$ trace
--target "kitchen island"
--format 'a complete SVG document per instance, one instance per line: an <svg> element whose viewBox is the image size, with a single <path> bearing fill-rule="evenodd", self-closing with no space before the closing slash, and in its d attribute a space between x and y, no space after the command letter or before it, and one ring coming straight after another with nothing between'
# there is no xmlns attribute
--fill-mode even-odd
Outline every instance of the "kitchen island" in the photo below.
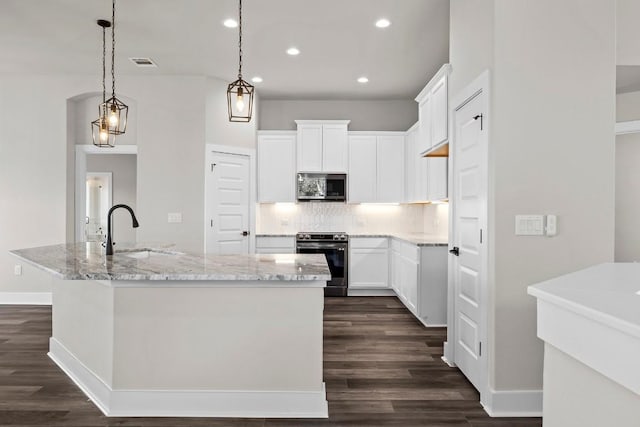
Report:
<svg viewBox="0 0 640 427"><path fill-rule="evenodd" d="M530 286L529 293L537 298L537 334L544 342L543 415L544 427L598 427L602 426L633 427L640 425L640 371L637 364L640 359L640 263L606 263Z"/></svg>
<svg viewBox="0 0 640 427"><path fill-rule="evenodd" d="M13 255L53 275L52 300L53 333L50 342L49 356L107 416L303 417L328 417L322 370L324 288L331 275L322 255L200 255L173 251L169 245L139 245L116 249L115 255L107 257L99 243L75 243L11 251Z"/></svg>

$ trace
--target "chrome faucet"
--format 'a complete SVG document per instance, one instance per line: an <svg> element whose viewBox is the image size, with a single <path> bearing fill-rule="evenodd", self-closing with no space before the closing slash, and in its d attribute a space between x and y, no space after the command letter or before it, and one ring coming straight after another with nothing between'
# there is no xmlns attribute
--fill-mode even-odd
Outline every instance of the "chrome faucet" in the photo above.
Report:
<svg viewBox="0 0 640 427"><path fill-rule="evenodd" d="M127 205L123 204L117 204L110 208L108 212L107 225L106 255L113 255L113 248L111 228L112 228L112 214L116 209L121 208L128 210L132 218L132 225L134 229L140 226L135 215L131 207Z"/></svg>

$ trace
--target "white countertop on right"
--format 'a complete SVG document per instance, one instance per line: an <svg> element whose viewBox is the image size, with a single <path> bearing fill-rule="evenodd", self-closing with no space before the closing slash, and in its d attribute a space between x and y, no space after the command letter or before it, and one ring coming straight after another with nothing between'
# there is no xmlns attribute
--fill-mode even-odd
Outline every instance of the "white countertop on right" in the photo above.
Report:
<svg viewBox="0 0 640 427"><path fill-rule="evenodd" d="M527 292L537 298L537 334L540 339L636 394L640 395L640 370L636 369L640 355L640 263L604 263L530 286Z"/></svg>
<svg viewBox="0 0 640 427"><path fill-rule="evenodd" d="M605 263L529 286L528 293L540 299L563 307L587 317L621 330L640 338L640 263Z"/></svg>

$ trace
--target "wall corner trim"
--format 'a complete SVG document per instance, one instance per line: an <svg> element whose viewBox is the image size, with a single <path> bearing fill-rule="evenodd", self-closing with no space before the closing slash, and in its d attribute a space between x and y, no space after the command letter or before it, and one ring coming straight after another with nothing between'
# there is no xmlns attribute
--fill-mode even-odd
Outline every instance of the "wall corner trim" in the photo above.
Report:
<svg viewBox="0 0 640 427"><path fill-rule="evenodd" d="M52 305L52 292L0 292L0 305Z"/></svg>
<svg viewBox="0 0 640 427"><path fill-rule="evenodd" d="M543 394L543 390L496 390L489 388L488 394L481 396L481 404L489 416L494 417L542 417Z"/></svg>

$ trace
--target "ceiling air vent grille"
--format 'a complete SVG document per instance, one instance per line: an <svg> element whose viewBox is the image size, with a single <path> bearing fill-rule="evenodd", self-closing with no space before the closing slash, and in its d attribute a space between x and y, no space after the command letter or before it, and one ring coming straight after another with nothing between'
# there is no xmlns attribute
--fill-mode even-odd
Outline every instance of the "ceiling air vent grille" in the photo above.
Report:
<svg viewBox="0 0 640 427"><path fill-rule="evenodd" d="M150 58L129 58L136 66L141 67L157 67L157 63L156 65Z"/></svg>

